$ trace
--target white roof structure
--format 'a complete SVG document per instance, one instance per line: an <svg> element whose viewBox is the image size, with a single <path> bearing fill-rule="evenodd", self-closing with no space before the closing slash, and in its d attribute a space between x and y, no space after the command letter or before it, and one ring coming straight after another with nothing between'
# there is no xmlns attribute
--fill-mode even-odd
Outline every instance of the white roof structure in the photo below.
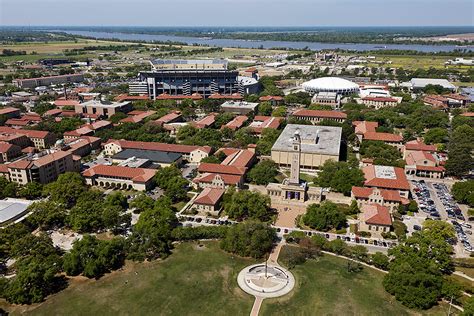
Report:
<svg viewBox="0 0 474 316"><path fill-rule="evenodd" d="M377 178L388 179L397 179L394 167L390 166L375 165L374 167L375 169L375 175Z"/></svg>
<svg viewBox="0 0 474 316"><path fill-rule="evenodd" d="M293 152L293 138L295 134L299 134L301 141L301 152L304 153L319 154L339 156L342 131L341 127L322 126L312 125L308 125L288 124L282 132L273 146L271 151L278 151Z"/></svg>
<svg viewBox="0 0 474 316"><path fill-rule="evenodd" d="M14 221L20 218L26 214L28 206L32 203L32 201L16 199L10 199L0 200L0 227Z"/></svg>
<svg viewBox="0 0 474 316"><path fill-rule="evenodd" d="M334 92L340 94L348 94L358 92L359 88L359 85L348 80L342 78L334 77L323 77L308 81L303 83L302 86L304 90L311 93L326 92Z"/></svg>
<svg viewBox="0 0 474 316"><path fill-rule="evenodd" d="M411 86L413 89L417 89L424 88L428 85L437 85L441 86L446 89L456 90L455 89L457 88L447 80L445 79L441 79L421 78L412 78L410 81Z"/></svg>

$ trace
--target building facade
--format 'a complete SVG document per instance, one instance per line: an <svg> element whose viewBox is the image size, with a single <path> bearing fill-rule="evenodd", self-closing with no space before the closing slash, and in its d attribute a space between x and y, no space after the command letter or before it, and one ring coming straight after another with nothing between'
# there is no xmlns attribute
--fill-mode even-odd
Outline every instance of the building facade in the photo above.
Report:
<svg viewBox="0 0 474 316"><path fill-rule="evenodd" d="M197 93L206 98L213 94L228 94L239 93L241 90L238 78L239 72L227 69L227 62L222 60L155 60L151 62L152 64L152 71L140 72L140 80L147 83L147 94L153 99L162 94L177 95L190 95ZM135 84L134 92L142 91Z"/></svg>

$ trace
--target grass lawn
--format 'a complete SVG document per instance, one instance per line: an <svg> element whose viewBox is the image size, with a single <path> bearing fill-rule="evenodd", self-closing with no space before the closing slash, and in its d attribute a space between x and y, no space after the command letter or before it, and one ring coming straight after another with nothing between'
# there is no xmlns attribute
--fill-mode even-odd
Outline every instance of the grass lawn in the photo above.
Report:
<svg viewBox="0 0 474 316"><path fill-rule="evenodd" d="M310 260L292 270L296 280L296 286L292 293L287 296L277 299L265 300L260 311L260 315L413 315L420 314L403 306L384 290L382 283L383 273L364 267L360 273L347 273L347 261L330 255L325 255L317 260ZM426 312L431 315L446 314L447 306L438 306Z"/></svg>
<svg viewBox="0 0 474 316"><path fill-rule="evenodd" d="M128 263L124 270L111 273L96 281L83 278L78 278L72 282L68 288L58 294L48 297L46 301L27 310L20 307L12 309L12 316L23 312L33 315L249 315L254 299L240 290L237 284L236 277L239 271L245 266L254 262L248 259L236 258L220 250L216 242L206 242L204 247L198 247L196 243L187 243L179 245L168 259L161 262L156 261L148 263Z"/></svg>

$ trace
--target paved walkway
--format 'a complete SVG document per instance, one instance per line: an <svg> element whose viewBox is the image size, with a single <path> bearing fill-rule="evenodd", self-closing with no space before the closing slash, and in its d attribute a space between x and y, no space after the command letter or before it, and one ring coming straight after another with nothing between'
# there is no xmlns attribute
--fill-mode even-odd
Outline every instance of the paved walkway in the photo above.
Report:
<svg viewBox="0 0 474 316"><path fill-rule="evenodd" d="M263 298L261 297L256 297L251 311L250 316L258 316L259 312L260 309L263 301Z"/></svg>
<svg viewBox="0 0 474 316"><path fill-rule="evenodd" d="M474 278L471 277L460 271L454 271L453 274L460 276L469 280L472 282L474 282Z"/></svg>
<svg viewBox="0 0 474 316"><path fill-rule="evenodd" d="M269 256L267 262L272 264L274 265L278 265L277 261L282 247L286 243L283 238L272 251ZM263 302L264 298L260 297L255 297L255 300L251 311L250 316L258 316L259 312L260 309Z"/></svg>

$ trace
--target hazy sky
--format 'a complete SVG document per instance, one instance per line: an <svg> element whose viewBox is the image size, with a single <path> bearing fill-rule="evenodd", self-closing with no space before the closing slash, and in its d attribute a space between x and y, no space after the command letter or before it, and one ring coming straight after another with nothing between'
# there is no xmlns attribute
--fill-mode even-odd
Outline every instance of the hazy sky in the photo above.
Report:
<svg viewBox="0 0 474 316"><path fill-rule="evenodd" d="M0 25L81 25L160 26L382 26L403 26L432 25L436 26L453 25L474 26L474 0L165 0L18 0L0 0Z"/></svg>

